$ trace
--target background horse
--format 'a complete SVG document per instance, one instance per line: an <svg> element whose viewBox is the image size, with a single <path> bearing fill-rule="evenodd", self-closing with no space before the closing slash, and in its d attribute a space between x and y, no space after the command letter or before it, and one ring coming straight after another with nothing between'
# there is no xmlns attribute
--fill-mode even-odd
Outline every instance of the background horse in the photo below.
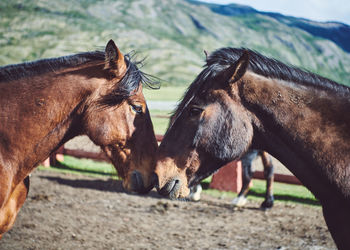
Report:
<svg viewBox="0 0 350 250"><path fill-rule="evenodd" d="M250 183L252 179L254 172L252 162L259 156L261 157L264 169L264 176L266 180L266 188L265 199L261 205L261 209L264 210L272 208L274 203L274 199L272 187L273 185L273 165L271 156L267 152L259 150L249 150L240 160L242 164L242 187L237 197L233 199L232 204L237 207L242 207L248 202L246 197L249 191ZM190 188L190 193L188 199L194 201L199 201L202 189L201 183Z"/></svg>
<svg viewBox="0 0 350 250"><path fill-rule="evenodd" d="M263 210L269 209L273 207L274 202L273 189L272 191L273 181L273 171L274 169L271 156L267 152L260 150L250 150L240 159L242 163L242 187L238 195L232 202L234 206L241 207L245 205L247 201L246 197L249 191L249 185L252 179L254 172L252 165L252 162L260 155L263 165L264 169L264 176L266 180L266 188L265 199L262 203L260 207Z"/></svg>
<svg viewBox="0 0 350 250"><path fill-rule="evenodd" d="M249 147L267 151L283 163L320 201L326 223L339 249L350 249L350 127L350 101L350 88L316 75L284 64L276 60L265 57L255 52L243 49L223 48L210 55L204 69L190 86L174 114L171 123L157 152L157 162L155 172L158 178L158 188L160 193L174 198L187 196L189 192L188 186L193 186L225 164L242 156Z"/></svg>
<svg viewBox="0 0 350 250"><path fill-rule="evenodd" d="M139 70L136 63L132 62L129 56L124 56L111 39L103 52L91 52L53 59L47 59L29 63L7 66L0 68L0 236L11 228L18 212L26 198L29 186L29 173L55 150L70 139L78 135L85 134L96 144L100 146L111 160L117 170L119 176L123 177L123 185L128 191L148 192L152 187L148 173L154 164L154 157L157 145L148 109L142 91L142 83L151 84L147 80L147 76Z"/></svg>

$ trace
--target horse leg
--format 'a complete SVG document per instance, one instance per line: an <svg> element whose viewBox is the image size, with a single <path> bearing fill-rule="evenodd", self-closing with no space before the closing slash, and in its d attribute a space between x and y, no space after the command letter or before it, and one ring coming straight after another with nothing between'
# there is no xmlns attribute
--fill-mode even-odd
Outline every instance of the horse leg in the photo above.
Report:
<svg viewBox="0 0 350 250"><path fill-rule="evenodd" d="M350 212L350 207L346 205L346 202L340 202L327 201L321 202L323 209L323 213L326 223L334 241L337 246L337 248L341 250L345 250L350 249L350 215L349 210Z"/></svg>
<svg viewBox="0 0 350 250"><path fill-rule="evenodd" d="M12 192L9 197L0 211L0 238L1 240L3 234L9 230L10 230L14 223L17 215L25 200L27 196L29 189L29 176L27 176L23 181L18 184Z"/></svg>
<svg viewBox="0 0 350 250"><path fill-rule="evenodd" d="M274 177L273 172L274 168L272 162L271 156L266 152L264 151L260 151L259 154L261 156L264 168L264 177L266 180L266 190L265 199L263 203L261 205L261 209L265 210L273 207L274 200L273 191L273 181Z"/></svg>
<svg viewBox="0 0 350 250"><path fill-rule="evenodd" d="M237 207L242 207L246 204L247 200L246 197L249 191L249 186L254 172L252 169L252 162L256 156L256 153L255 155L250 150L248 153L241 158L242 166L242 187L237 197L233 199L232 204ZM256 150L251 150L254 151Z"/></svg>

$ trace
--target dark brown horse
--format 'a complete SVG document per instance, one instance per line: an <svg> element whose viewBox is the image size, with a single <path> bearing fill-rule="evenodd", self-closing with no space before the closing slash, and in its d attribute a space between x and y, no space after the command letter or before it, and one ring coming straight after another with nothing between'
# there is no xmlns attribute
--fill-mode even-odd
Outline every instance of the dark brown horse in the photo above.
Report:
<svg viewBox="0 0 350 250"><path fill-rule="evenodd" d="M16 65L11 65L0 68L0 236L11 228L19 210L25 201L29 186L29 173L56 149L75 136L82 134L87 134L95 144L100 145L112 162L123 180L123 185L128 191L147 192L153 187L148 174L154 165L154 160L157 144L147 106L142 91L142 83L152 84L147 81L148 77L138 69L137 63L131 61L130 55L123 56L112 40L107 45L104 52L91 52L53 59L48 59Z"/></svg>
<svg viewBox="0 0 350 250"><path fill-rule="evenodd" d="M194 185L228 162L239 158L250 147L267 151L282 162L321 202L325 219L334 240L340 249L350 249L350 114L350 89L325 78L284 64L276 60L265 57L255 52L243 49L223 48L210 55L203 70L189 88L174 114L172 121L158 150L156 170L159 180L159 192L172 198L185 197L189 194L189 186Z"/></svg>

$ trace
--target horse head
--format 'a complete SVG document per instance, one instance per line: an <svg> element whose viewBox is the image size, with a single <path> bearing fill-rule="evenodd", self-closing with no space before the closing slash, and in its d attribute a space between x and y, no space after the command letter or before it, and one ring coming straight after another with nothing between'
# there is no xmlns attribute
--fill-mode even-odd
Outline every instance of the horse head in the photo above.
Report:
<svg viewBox="0 0 350 250"><path fill-rule="evenodd" d="M86 133L94 143L100 146L111 160L117 170L118 174L123 180L123 187L129 191L134 191L142 193L148 192L153 187L150 175L154 166L154 158L157 147L157 143L154 132L149 112L142 90L142 81L144 81L144 75L130 59L129 57L123 55L111 39L107 45L105 51L105 59L102 79L91 96L84 108L83 118Z"/></svg>

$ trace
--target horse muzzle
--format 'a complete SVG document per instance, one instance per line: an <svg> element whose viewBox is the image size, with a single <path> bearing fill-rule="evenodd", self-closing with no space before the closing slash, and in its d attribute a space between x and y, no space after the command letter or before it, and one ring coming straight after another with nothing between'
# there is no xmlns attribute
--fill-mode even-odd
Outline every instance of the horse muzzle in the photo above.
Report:
<svg viewBox="0 0 350 250"><path fill-rule="evenodd" d="M169 181L161 188L158 187L158 193L163 196L169 197L171 199L175 199L179 198L180 194L181 186L181 180L177 178L174 178Z"/></svg>
<svg viewBox="0 0 350 250"><path fill-rule="evenodd" d="M149 192L154 187L154 183L151 181L149 186L145 186L145 183L142 175L139 171L135 170L131 173L130 180L130 184L126 189L131 192L135 192L141 194L145 194Z"/></svg>

